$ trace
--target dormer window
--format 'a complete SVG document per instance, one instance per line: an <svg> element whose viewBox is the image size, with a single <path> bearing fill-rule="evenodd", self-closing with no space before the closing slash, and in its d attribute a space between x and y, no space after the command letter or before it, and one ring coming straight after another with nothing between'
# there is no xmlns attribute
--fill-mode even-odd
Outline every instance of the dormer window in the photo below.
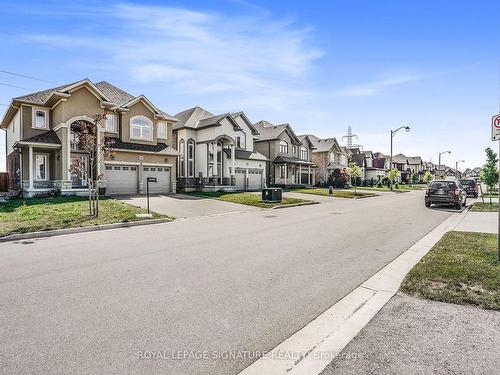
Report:
<svg viewBox="0 0 500 375"><path fill-rule="evenodd" d="M301 155L300 155L302 160L308 160L308 151L306 147L301 147L300 151Z"/></svg>
<svg viewBox="0 0 500 375"><path fill-rule="evenodd" d="M284 154L288 154L288 143L286 141L282 140L281 139L279 146L280 153Z"/></svg>
<svg viewBox="0 0 500 375"><path fill-rule="evenodd" d="M130 119L130 138L138 140L151 141L153 140L153 124L151 120L144 116L140 115L139 116L135 116Z"/></svg>
<svg viewBox="0 0 500 375"><path fill-rule="evenodd" d="M118 131L117 120L116 115L112 114L107 114L106 117L105 130L106 132L110 132L117 133Z"/></svg>
<svg viewBox="0 0 500 375"><path fill-rule="evenodd" d="M33 127L39 129L47 129L48 127L48 118L47 111L45 110L38 109L34 109L33 114Z"/></svg>

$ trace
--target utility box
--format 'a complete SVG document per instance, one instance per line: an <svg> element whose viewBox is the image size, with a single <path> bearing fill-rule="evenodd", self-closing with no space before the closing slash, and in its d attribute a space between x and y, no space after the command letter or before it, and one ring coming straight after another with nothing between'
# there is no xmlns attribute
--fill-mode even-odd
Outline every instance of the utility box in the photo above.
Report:
<svg viewBox="0 0 500 375"><path fill-rule="evenodd" d="M262 202L265 203L280 203L282 200L282 189L280 188L266 188L262 189Z"/></svg>

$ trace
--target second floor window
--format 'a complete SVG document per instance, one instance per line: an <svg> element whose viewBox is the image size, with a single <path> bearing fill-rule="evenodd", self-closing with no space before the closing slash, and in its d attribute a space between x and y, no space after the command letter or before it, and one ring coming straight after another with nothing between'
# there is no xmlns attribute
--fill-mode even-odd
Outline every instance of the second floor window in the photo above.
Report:
<svg viewBox="0 0 500 375"><path fill-rule="evenodd" d="M153 134L152 129L153 125L151 120L150 120L144 116L136 116L131 118L130 123L130 138L133 139L144 140L151 141L153 138Z"/></svg>
<svg viewBox="0 0 500 375"><path fill-rule="evenodd" d="M108 132L114 132L116 133L118 131L117 126L116 116L112 114L107 114L106 116L105 131Z"/></svg>
<svg viewBox="0 0 500 375"><path fill-rule="evenodd" d="M241 148L241 138L240 136L236 136L235 139L236 147Z"/></svg>
<svg viewBox="0 0 500 375"><path fill-rule="evenodd" d="M279 151L279 152L284 154L288 154L288 144L287 142L282 140L281 142L280 140Z"/></svg>
<svg viewBox="0 0 500 375"><path fill-rule="evenodd" d="M167 139L167 126L165 122L159 122L157 126L157 138L166 139Z"/></svg>
<svg viewBox="0 0 500 375"><path fill-rule="evenodd" d="M301 155L300 156L302 160L308 160L308 152L307 148L303 147L301 147L300 151Z"/></svg>
<svg viewBox="0 0 500 375"><path fill-rule="evenodd" d="M43 110L35 110L34 113L34 128L38 128L43 129L48 128L47 123L47 112Z"/></svg>

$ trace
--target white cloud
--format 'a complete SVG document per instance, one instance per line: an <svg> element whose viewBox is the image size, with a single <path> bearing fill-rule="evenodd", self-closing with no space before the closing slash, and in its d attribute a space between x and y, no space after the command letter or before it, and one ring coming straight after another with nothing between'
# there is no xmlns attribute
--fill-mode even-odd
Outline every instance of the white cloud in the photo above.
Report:
<svg viewBox="0 0 500 375"><path fill-rule="evenodd" d="M413 74L400 74L390 77L372 81L367 83L350 86L343 89L337 91L335 95L342 96L371 96L377 94L382 91L390 87L399 85L411 82L417 81L422 78L417 75Z"/></svg>

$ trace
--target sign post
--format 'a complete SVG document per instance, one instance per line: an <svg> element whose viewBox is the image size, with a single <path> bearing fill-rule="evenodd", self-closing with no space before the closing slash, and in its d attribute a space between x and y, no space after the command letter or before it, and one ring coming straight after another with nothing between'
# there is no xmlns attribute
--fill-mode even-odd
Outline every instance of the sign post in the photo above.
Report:
<svg viewBox="0 0 500 375"><path fill-rule="evenodd" d="M149 184L150 182L155 183L157 182L157 179L154 177L148 177L147 180L147 213L150 214L150 199L149 188Z"/></svg>
<svg viewBox="0 0 500 375"><path fill-rule="evenodd" d="M492 131L492 140L495 141L500 141L500 120L500 115L496 115L492 117L492 125L491 123ZM499 261L500 263L500 200L499 203L498 223L497 246L497 261ZM500 142L499 143L499 166L498 170L500 171ZM500 180L499 178L498 184L499 184L498 188L500 193Z"/></svg>

